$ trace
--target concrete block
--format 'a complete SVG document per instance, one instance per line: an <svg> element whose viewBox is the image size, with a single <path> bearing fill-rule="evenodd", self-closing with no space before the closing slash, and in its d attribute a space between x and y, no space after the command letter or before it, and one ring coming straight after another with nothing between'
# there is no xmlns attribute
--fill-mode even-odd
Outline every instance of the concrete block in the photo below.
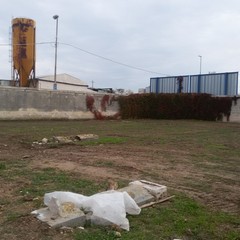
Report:
<svg viewBox="0 0 240 240"><path fill-rule="evenodd" d="M54 228L63 227L63 226L67 227L71 227L84 226L84 225L86 221L86 216L82 211L77 213L71 214L67 216L63 217L53 217L52 213L49 210L49 208L43 208L32 212L32 214L36 214L36 217L43 222L47 223L50 226Z"/></svg>
<svg viewBox="0 0 240 240"><path fill-rule="evenodd" d="M120 192L126 191L134 200L138 205L140 207L145 204L155 201L157 201L167 196L167 187L163 185L161 185L147 181L143 180L139 180L141 181L136 181L129 183L130 184L126 187L120 189L117 191L122 191Z"/></svg>

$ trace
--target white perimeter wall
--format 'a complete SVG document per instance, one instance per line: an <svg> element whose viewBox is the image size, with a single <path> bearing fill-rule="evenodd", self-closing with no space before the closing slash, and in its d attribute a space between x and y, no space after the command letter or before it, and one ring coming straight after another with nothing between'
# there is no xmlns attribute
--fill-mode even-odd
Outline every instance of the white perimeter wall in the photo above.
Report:
<svg viewBox="0 0 240 240"><path fill-rule="evenodd" d="M102 111L101 106L101 102L105 94L100 94L84 93L67 91L40 90L28 88L6 87L0 87L0 120L35 119L94 119L94 114L86 107L86 100L87 96L91 96L94 100L94 105L95 109L99 111L104 116L111 116L117 113L119 110L118 102L114 100L106 104L106 111ZM111 98L114 96L110 96L110 100Z"/></svg>

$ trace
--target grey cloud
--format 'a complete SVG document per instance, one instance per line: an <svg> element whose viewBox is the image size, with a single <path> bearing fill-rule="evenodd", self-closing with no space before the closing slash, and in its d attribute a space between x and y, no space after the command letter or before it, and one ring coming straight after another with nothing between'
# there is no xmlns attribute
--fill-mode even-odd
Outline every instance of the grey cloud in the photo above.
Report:
<svg viewBox="0 0 240 240"><path fill-rule="evenodd" d="M55 14L59 14L59 42L67 43L117 61L156 72L170 74L193 74L199 72L199 54L203 55L203 72L216 71L239 71L240 53L239 47L240 37L239 28L240 30L240 2L236 0L203 0L199 1L189 0L107 0L50 0L27 0L21 3L21 8L18 0L13 0L5 4L5 11L1 10L0 19L0 44L8 42L8 32L12 16L16 17L21 16L35 19L37 26L37 42L54 41L55 37L55 21L51 18ZM136 90L141 87L149 86L149 78L157 75L128 68L94 57L74 48L59 44L58 73L64 72L75 75L89 84L93 80L97 87L114 87ZM37 75L43 75L53 74L54 45L37 45ZM9 76L8 48L1 47L0 66L0 79Z"/></svg>

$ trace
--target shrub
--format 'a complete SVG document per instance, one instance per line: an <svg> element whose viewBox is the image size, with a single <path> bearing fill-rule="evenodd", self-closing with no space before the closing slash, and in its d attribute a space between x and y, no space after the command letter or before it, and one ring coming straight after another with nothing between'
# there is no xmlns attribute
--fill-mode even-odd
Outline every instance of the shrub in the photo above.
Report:
<svg viewBox="0 0 240 240"><path fill-rule="evenodd" d="M209 120L213 121L222 119L223 115L229 117L231 111L232 99L228 97L214 97L209 94L155 94L152 93L148 94L134 94L127 96L121 96L119 99L120 112L123 119L132 118L136 118L141 119L145 118L158 119L192 119Z"/></svg>

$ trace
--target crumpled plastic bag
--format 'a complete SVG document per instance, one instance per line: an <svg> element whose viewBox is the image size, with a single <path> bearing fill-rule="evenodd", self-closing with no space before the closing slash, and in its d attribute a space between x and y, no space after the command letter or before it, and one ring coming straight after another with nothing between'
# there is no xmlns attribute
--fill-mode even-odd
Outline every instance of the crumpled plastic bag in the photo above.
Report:
<svg viewBox="0 0 240 240"><path fill-rule="evenodd" d="M120 192L112 190L112 191L101 192L94 195L88 197L80 194L69 192L54 192L45 194L44 198L44 202L48 207L51 212L51 204L53 199L58 201L61 205L65 202L70 202L85 212L91 212L92 214L90 217L91 223L99 225L105 225L114 224L125 230L129 231L129 222L126 217L126 213L133 215L138 215L141 210L136 203L130 196L127 192ZM53 212L57 210L53 208Z"/></svg>

